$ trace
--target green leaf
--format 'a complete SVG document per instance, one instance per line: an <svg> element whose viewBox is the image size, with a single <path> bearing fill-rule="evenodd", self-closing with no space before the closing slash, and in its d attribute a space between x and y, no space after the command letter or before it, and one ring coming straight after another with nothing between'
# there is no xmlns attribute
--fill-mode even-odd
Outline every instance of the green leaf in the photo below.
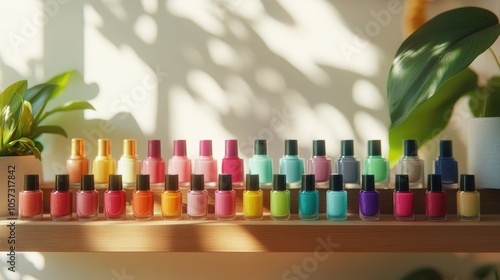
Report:
<svg viewBox="0 0 500 280"><path fill-rule="evenodd" d="M31 103L27 102L29 101L23 101L23 106L21 110L20 118L18 124L18 129L21 135L23 136L27 136L30 134L32 127L33 119Z"/></svg>
<svg viewBox="0 0 500 280"><path fill-rule="evenodd" d="M488 82L486 89L487 93L488 93L485 106L484 113L484 117L499 117L500 115L500 77L496 76L497 77L492 77Z"/></svg>
<svg viewBox="0 0 500 280"><path fill-rule="evenodd" d="M24 98L32 104L32 109L33 115L35 120L39 118L45 107L48 101L50 96L58 87L57 85L53 84L43 83L28 89L26 93Z"/></svg>
<svg viewBox="0 0 500 280"><path fill-rule="evenodd" d="M481 279L483 279L487 277L490 273L494 271L496 272L495 266L490 264L486 265L483 265L475 269L473 272L474 277Z"/></svg>
<svg viewBox="0 0 500 280"><path fill-rule="evenodd" d="M26 137L22 137L22 138L14 140L3 146L0 150L0 156L12 156L30 154L30 153L34 155L37 159L40 159L40 152L36 147L34 142L30 139Z"/></svg>
<svg viewBox="0 0 500 280"><path fill-rule="evenodd" d="M16 82L7 87L0 95L0 109L3 111L5 107L12 103L11 102L15 94L17 94L23 97L27 89L27 82L26 80L23 80Z"/></svg>
<svg viewBox="0 0 500 280"><path fill-rule="evenodd" d="M389 159L393 166L402 155L402 143L404 139L417 139L419 147L435 136L447 125L455 103L461 97L477 88L477 75L467 67L466 69L450 79L444 84L439 89L433 96L424 103L420 104L416 109L411 112L405 120L389 130Z"/></svg>
<svg viewBox="0 0 500 280"><path fill-rule="evenodd" d="M65 104L55 108L52 110L44 113L37 121L37 123L40 123L44 119L49 116L55 113L62 112L64 112L76 110L81 110L88 109L95 110L95 109L91 104L86 101L69 101L71 102L65 103Z"/></svg>
<svg viewBox="0 0 500 280"><path fill-rule="evenodd" d="M47 83L57 85L57 89L53 91L49 97L49 101L50 100L60 95L66 88L68 83L75 71L68 71L60 74L51 78Z"/></svg>
<svg viewBox="0 0 500 280"><path fill-rule="evenodd" d="M403 42L396 54L389 74L387 94L392 129L404 121L413 110L433 96L438 89L449 79L467 67L476 57L482 53L495 42L500 34L500 26L495 14L485 9L474 7L465 7L448 11L438 15L423 25Z"/></svg>
<svg viewBox="0 0 500 280"><path fill-rule="evenodd" d="M52 126L46 125L48 126L39 126L32 130L31 134L29 136L30 139L35 139L44 133L48 133L60 135L67 138L67 134L63 128L59 126Z"/></svg>

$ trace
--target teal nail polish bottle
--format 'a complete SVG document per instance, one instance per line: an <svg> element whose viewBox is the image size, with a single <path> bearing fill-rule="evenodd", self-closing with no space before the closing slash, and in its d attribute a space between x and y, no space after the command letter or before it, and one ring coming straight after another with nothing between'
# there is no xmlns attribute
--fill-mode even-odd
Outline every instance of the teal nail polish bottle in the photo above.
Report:
<svg viewBox="0 0 500 280"><path fill-rule="evenodd" d="M285 140L285 152L284 156L280 159L279 164L280 170L280 174L286 174L286 183L292 185L297 185L297 187L300 187L300 182L302 178L304 171L304 160L298 156L298 147L297 140Z"/></svg>
<svg viewBox="0 0 500 280"><path fill-rule="evenodd" d="M328 220L334 221L347 220L347 214L348 194L344 189L343 174L331 174L329 182L329 189L326 194L326 215Z"/></svg>
<svg viewBox="0 0 500 280"><path fill-rule="evenodd" d="M259 184L272 184L273 166L272 160L267 154L267 141L263 139L257 139L254 143L254 156L249 159L249 168L250 174L259 174Z"/></svg>
<svg viewBox="0 0 500 280"><path fill-rule="evenodd" d="M319 215L319 194L315 187L315 178L314 174L304 174L302 178L302 187L299 193L298 201L299 207L299 218L302 220L317 220Z"/></svg>

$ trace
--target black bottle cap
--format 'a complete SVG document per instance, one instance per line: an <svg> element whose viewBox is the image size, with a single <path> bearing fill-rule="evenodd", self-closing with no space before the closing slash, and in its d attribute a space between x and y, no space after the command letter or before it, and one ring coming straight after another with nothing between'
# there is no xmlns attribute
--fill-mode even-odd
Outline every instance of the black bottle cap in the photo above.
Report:
<svg viewBox="0 0 500 280"><path fill-rule="evenodd" d="M354 156L354 144L353 140L341 140L341 156Z"/></svg>
<svg viewBox="0 0 500 280"><path fill-rule="evenodd" d="M442 186L441 175L439 174L428 174L427 190L430 191L442 191Z"/></svg>
<svg viewBox="0 0 500 280"><path fill-rule="evenodd" d="M194 191L200 191L205 189L204 182L204 175L202 174L192 174L191 177L191 190Z"/></svg>
<svg viewBox="0 0 500 280"><path fill-rule="evenodd" d="M285 155L298 155L298 144L297 140L285 140Z"/></svg>
<svg viewBox="0 0 500 280"><path fill-rule="evenodd" d="M24 177L24 188L22 188L26 191L35 191L39 190L39 175L37 174L26 174Z"/></svg>
<svg viewBox="0 0 500 280"><path fill-rule="evenodd" d="M109 177L109 185L108 190L119 191L121 191L123 188L122 179L122 175L120 174L110 174Z"/></svg>
<svg viewBox="0 0 500 280"><path fill-rule="evenodd" d="M463 191L467 192L471 192L475 191L475 176L471 174L461 174L460 177L460 190Z"/></svg>
<svg viewBox="0 0 500 280"><path fill-rule="evenodd" d="M362 180L361 189L364 191L375 191L375 176L372 174L362 174ZM377 141L379 140L374 140Z"/></svg>
<svg viewBox="0 0 500 280"><path fill-rule="evenodd" d="M59 175L55 175L55 190L58 191L68 191L69 189L69 175L67 174L57 174Z"/></svg>
<svg viewBox="0 0 500 280"><path fill-rule="evenodd" d="M452 140L440 140L439 145L439 156L442 157L453 157L453 151L452 144Z"/></svg>
<svg viewBox="0 0 500 280"><path fill-rule="evenodd" d="M341 174L332 174L330 175L329 186L329 190L334 191L342 191L344 188L343 179L343 175Z"/></svg>
<svg viewBox="0 0 500 280"><path fill-rule="evenodd" d="M178 174L166 174L165 177L165 183L164 190L169 191L177 191L178 189Z"/></svg>
<svg viewBox="0 0 500 280"><path fill-rule="evenodd" d="M284 174L274 174L273 177L273 190L276 191L283 191L287 189L286 186L286 175Z"/></svg>
<svg viewBox="0 0 500 280"><path fill-rule="evenodd" d="M137 174L136 177L136 190L150 190L150 175L148 174Z"/></svg>
<svg viewBox="0 0 500 280"><path fill-rule="evenodd" d="M302 177L302 183L301 190L304 191L314 191L315 189L315 175L313 174L303 174Z"/></svg>
<svg viewBox="0 0 500 280"><path fill-rule="evenodd" d="M418 156L418 150L417 141L413 139L405 139L404 141L403 139L404 156Z"/></svg>
<svg viewBox="0 0 500 280"><path fill-rule="evenodd" d="M369 140L368 143L368 155L371 156L381 156L381 140Z"/></svg>
<svg viewBox="0 0 500 280"><path fill-rule="evenodd" d="M258 139L254 141L254 154L257 155L267 155L267 141L264 139Z"/></svg>
<svg viewBox="0 0 500 280"><path fill-rule="evenodd" d="M260 190L259 179L259 175L257 174L246 174L246 190L249 191L255 191Z"/></svg>
<svg viewBox="0 0 500 280"><path fill-rule="evenodd" d="M326 154L325 144L325 140L313 140L313 156L325 156Z"/></svg>
<svg viewBox="0 0 500 280"><path fill-rule="evenodd" d="M397 191L408 192L409 190L409 176L406 174L396 174L395 177L395 190Z"/></svg>
<svg viewBox="0 0 500 280"><path fill-rule="evenodd" d="M92 174L85 174L81 176L81 190L88 191L94 190L95 189L94 184L94 175Z"/></svg>
<svg viewBox="0 0 500 280"><path fill-rule="evenodd" d="M218 190L221 191L231 191L232 189L232 175L230 174L219 174L218 179Z"/></svg>

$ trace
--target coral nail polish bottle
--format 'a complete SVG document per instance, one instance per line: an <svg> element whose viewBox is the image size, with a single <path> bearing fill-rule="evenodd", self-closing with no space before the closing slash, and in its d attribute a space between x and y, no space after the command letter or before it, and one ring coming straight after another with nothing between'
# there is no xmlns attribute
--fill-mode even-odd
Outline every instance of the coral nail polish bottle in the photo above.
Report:
<svg viewBox="0 0 500 280"><path fill-rule="evenodd" d="M426 195L426 209L425 213L427 220L434 221L445 221L447 218L447 193L442 190L441 175L435 174L428 174L428 178Z"/></svg>
<svg viewBox="0 0 500 280"><path fill-rule="evenodd" d="M274 174L273 179L273 188L270 194L270 215L273 220L288 220L290 217L290 192L286 186L286 175L282 174Z"/></svg>
<svg viewBox="0 0 500 280"><path fill-rule="evenodd" d="M225 140L225 156L222 160L222 174L230 174L232 177L232 181L233 185L242 187L244 184L244 166L243 159L239 158L238 153L238 143L236 139Z"/></svg>
<svg viewBox="0 0 500 280"><path fill-rule="evenodd" d="M264 139L258 139L254 141L254 153L253 157L249 159L249 168L250 174L254 174L258 175L259 180L260 184L272 184L273 167L273 163L272 159L268 156L267 151L267 141Z"/></svg>
<svg viewBox="0 0 500 280"><path fill-rule="evenodd" d="M51 219L54 221L66 221L71 220L72 216L72 193L69 187L69 175L65 174L59 174L55 176L55 189L51 192L50 197L50 209Z"/></svg>
<svg viewBox="0 0 500 280"><path fill-rule="evenodd" d="M96 220L98 216L98 201L98 193L95 189L94 184L94 175L90 174L85 174L87 175L82 175L81 184L81 189L76 192L76 214L78 220Z"/></svg>
<svg viewBox="0 0 500 280"><path fill-rule="evenodd" d="M285 151L284 156L280 159L279 163L280 169L280 174L285 174L286 179L286 183L291 187L296 187L294 186L300 187L300 182L302 178L304 171L304 160L298 156L298 145L297 140L285 140Z"/></svg>
<svg viewBox="0 0 500 280"><path fill-rule="evenodd" d="M479 192L475 189L475 176L470 174L461 174L460 179L460 189L457 193L457 215L459 220L466 221L480 221L480 196Z"/></svg>
<svg viewBox="0 0 500 280"><path fill-rule="evenodd" d="M43 213L43 192L39 188L39 176L36 174L28 174L24 176L24 186L23 190L19 194L19 218L22 220L41 220Z"/></svg>
<svg viewBox="0 0 500 280"><path fill-rule="evenodd" d="M434 172L441 175L443 187L448 188L456 188L458 184L458 165L457 161L453 158L453 149L451 140L440 140L439 145L439 155L434 163Z"/></svg>
<svg viewBox="0 0 500 280"><path fill-rule="evenodd" d="M138 174L136 177L136 189L133 194L132 201L133 212L133 216L135 220L150 220L154 218L154 195L150 188L150 175L146 174Z"/></svg>
<svg viewBox="0 0 500 280"><path fill-rule="evenodd" d="M325 140L313 140L313 153L311 157L308 162L308 174L314 174L315 182L327 182L332 171L332 166L330 158L326 157Z"/></svg>
<svg viewBox="0 0 500 280"><path fill-rule="evenodd" d="M108 183L109 175L116 173L116 163L115 159L111 155L111 145L109 139L98 139L98 152L96 157L93 162L92 168L92 172L94 176L95 183Z"/></svg>
<svg viewBox="0 0 500 280"><path fill-rule="evenodd" d="M315 188L315 174L304 174L302 177L302 186L298 196L299 216L300 220L317 220L319 216L319 192Z"/></svg>
<svg viewBox="0 0 500 280"><path fill-rule="evenodd" d="M329 189L326 194L326 216L328 220L333 221L338 221L347 220L347 214L348 196L347 191L344 190L343 175L341 174L331 174L329 182Z"/></svg>
<svg viewBox="0 0 500 280"><path fill-rule="evenodd" d="M103 209L104 215L106 220L121 220L125 219L126 215L126 193L123 189L122 179L122 175L116 174L111 174L109 177L109 183L108 190L104 191Z"/></svg>
<svg viewBox="0 0 500 280"><path fill-rule="evenodd" d="M398 161L397 170L397 174L407 174L410 187L415 188L423 188L424 176L424 161L418 157L418 150L417 141L412 139L404 139L403 142L404 156Z"/></svg>
<svg viewBox="0 0 500 280"><path fill-rule="evenodd" d="M192 174L191 179L191 188L187 195L187 211L188 219L193 220L202 220L207 219L208 209L208 193L205 189L204 182L204 174Z"/></svg>
<svg viewBox="0 0 500 280"><path fill-rule="evenodd" d="M414 194L410 191L409 184L409 179L407 174L395 174L395 189L393 193L393 215L395 220L414 220Z"/></svg>
<svg viewBox="0 0 500 280"><path fill-rule="evenodd" d="M235 219L236 213L235 207L236 205L236 197L235 192L232 188L232 179L230 174L220 174L218 182L218 188L215 192L215 218L219 220L231 220Z"/></svg>
<svg viewBox="0 0 500 280"><path fill-rule="evenodd" d="M67 161L66 160L66 165L67 173L69 176L70 183L80 183L81 175L88 174L89 172L89 162L85 154L84 143L84 139L78 138L73 138L71 141L71 154Z"/></svg>
<svg viewBox="0 0 500 280"><path fill-rule="evenodd" d="M125 184L135 184L136 175L140 173L141 162L138 158L136 150L136 140L132 139L123 139L123 153L118 161L117 166L117 173L122 175L122 182Z"/></svg>
<svg viewBox="0 0 500 280"><path fill-rule="evenodd" d="M263 193L260 188L259 181L259 174L246 174L246 188L243 194L243 217L248 220L259 220L263 218Z"/></svg>
<svg viewBox="0 0 500 280"><path fill-rule="evenodd" d="M337 162L337 173L343 175L343 181L346 188L359 188L360 172L360 163L354 156L354 144L353 140L341 140L341 154Z"/></svg>
<svg viewBox="0 0 500 280"><path fill-rule="evenodd" d="M362 181L361 190L359 194L359 215L361 220L371 221L380 219L380 197L379 193L375 188L375 175L371 174L362 174Z"/></svg>
<svg viewBox="0 0 500 280"><path fill-rule="evenodd" d="M178 183L181 185L189 185L191 178L192 171L191 166L191 160L187 157L186 144L186 140L174 140L173 149L173 156L169 159L168 164L168 168L167 170L169 175L173 175L178 174Z"/></svg>
<svg viewBox="0 0 500 280"><path fill-rule="evenodd" d="M216 186L218 169L217 168L217 161L213 158L212 153L212 140L201 140L199 146L199 156L194 162L194 174L203 174L204 176L205 183L207 186L214 187Z"/></svg>
<svg viewBox="0 0 500 280"><path fill-rule="evenodd" d="M161 195L161 199L162 219L167 220L178 220L182 218L182 193L178 187L178 174L172 175L170 174L165 176L165 183L164 190Z"/></svg>
<svg viewBox="0 0 500 280"><path fill-rule="evenodd" d="M161 140L148 140L148 157L143 161L142 166L142 174L148 174L150 179L150 183L153 184L159 183L163 183L165 178L165 162L161 156Z"/></svg>
<svg viewBox="0 0 500 280"><path fill-rule="evenodd" d="M368 155L364 162L365 174L370 174L374 175L375 184L381 186L379 187L384 187L388 186L389 180L389 165L387 160L381 156L381 140L368 140Z"/></svg>

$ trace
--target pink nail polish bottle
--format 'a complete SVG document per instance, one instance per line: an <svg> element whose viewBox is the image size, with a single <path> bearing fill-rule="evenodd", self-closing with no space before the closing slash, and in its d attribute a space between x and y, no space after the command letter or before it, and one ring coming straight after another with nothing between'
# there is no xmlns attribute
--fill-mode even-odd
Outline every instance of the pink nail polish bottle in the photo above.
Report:
<svg viewBox="0 0 500 280"><path fill-rule="evenodd" d="M239 158L238 153L238 144L237 140L234 139L230 140L225 140L225 156L222 160L222 174L230 174L232 177L232 184L239 186L243 186L244 180L244 166L243 159Z"/></svg>
<svg viewBox="0 0 500 280"><path fill-rule="evenodd" d="M166 168L165 162L161 156L161 140L149 140L148 143L148 157L143 161L142 168L142 174L146 174L150 175L150 184L160 183L164 183L165 173L165 166Z"/></svg>
<svg viewBox="0 0 500 280"><path fill-rule="evenodd" d="M215 187L217 179L217 172L218 174L217 165L217 161L213 158L212 153L212 140L201 140L199 147L199 156L194 162L194 167L193 174L204 174L204 180L205 184L209 187Z"/></svg>
<svg viewBox="0 0 500 280"><path fill-rule="evenodd" d="M235 207L236 203L236 199L235 192L232 188L232 175L228 174L220 174L219 176L218 189L215 193L215 218L219 220L233 220L236 215Z"/></svg>
<svg viewBox="0 0 500 280"><path fill-rule="evenodd" d="M55 189L51 192L50 197L50 209L51 219L54 221L66 221L71 220L72 216L72 193L69 187L69 175L65 174L59 174L55 176Z"/></svg>
<svg viewBox="0 0 500 280"><path fill-rule="evenodd" d="M447 193L442 190L442 186L441 175L435 174L428 174L427 186L427 190L425 195L426 199L426 206L425 211L426 219L432 221L445 221L447 218Z"/></svg>
<svg viewBox="0 0 500 280"><path fill-rule="evenodd" d="M39 176L36 174L25 175L24 182L24 186L23 190L19 194L19 218L23 220L41 220L43 213L43 192L39 188Z"/></svg>
<svg viewBox="0 0 500 280"><path fill-rule="evenodd" d="M395 190L393 193L393 208L394 212L393 215L395 220L414 220L414 194L410 191L409 184L409 176L406 174L395 174Z"/></svg>
<svg viewBox="0 0 500 280"><path fill-rule="evenodd" d="M178 183L181 185L189 185L191 178L191 160L187 157L186 146L186 140L174 140L173 155L168 161L168 166L167 170L169 175L178 175Z"/></svg>
<svg viewBox="0 0 500 280"><path fill-rule="evenodd" d="M331 159L326 156L325 140L313 140L313 153L311 157L308 162L308 173L315 175L315 182L328 182L330 174L332 173Z"/></svg>
<svg viewBox="0 0 500 280"><path fill-rule="evenodd" d="M208 205L208 194L204 186L204 174L192 174L191 184L191 188L187 195L187 211L188 219L192 220L201 219L207 219Z"/></svg>
<svg viewBox="0 0 500 280"><path fill-rule="evenodd" d="M76 194L76 213L78 220L96 220L98 216L98 193L95 189L94 184L94 175L90 174L85 174L87 175L82 175L81 182L81 188Z"/></svg>
<svg viewBox="0 0 500 280"><path fill-rule="evenodd" d="M109 175L109 185L108 189L104 194L103 209L104 215L106 220L121 220L125 219L126 215L126 193L123 189L122 179L122 175L114 174Z"/></svg>

